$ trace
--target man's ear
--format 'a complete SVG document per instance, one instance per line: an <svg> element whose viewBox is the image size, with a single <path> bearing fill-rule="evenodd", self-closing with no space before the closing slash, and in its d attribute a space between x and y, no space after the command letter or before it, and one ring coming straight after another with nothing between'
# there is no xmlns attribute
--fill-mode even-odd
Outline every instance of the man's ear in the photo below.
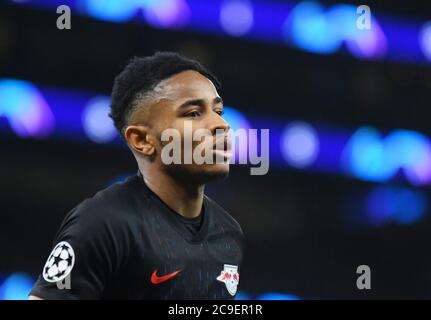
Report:
<svg viewBox="0 0 431 320"><path fill-rule="evenodd" d="M136 125L132 125L125 128L124 135L125 139L130 147L137 152L146 156L152 157L155 153L155 149L154 140L153 136L149 132L149 127L142 125L134 126Z"/></svg>

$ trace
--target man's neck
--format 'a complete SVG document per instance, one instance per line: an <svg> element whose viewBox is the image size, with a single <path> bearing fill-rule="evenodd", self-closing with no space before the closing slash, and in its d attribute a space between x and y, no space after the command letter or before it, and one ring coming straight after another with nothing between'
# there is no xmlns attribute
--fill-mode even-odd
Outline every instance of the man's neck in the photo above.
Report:
<svg viewBox="0 0 431 320"><path fill-rule="evenodd" d="M203 203L204 185L195 185L185 182L175 180L170 176L161 172L151 173L145 175L142 171L144 181L150 190L153 192L173 210L184 217L191 218L199 216L201 212Z"/></svg>

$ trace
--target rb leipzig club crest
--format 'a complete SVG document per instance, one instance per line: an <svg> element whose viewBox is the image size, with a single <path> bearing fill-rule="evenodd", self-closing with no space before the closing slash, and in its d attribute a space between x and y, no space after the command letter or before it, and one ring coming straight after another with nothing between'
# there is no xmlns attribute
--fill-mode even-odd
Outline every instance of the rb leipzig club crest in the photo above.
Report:
<svg viewBox="0 0 431 320"><path fill-rule="evenodd" d="M229 293L233 296L236 294L239 281L239 277L238 268L237 266L233 265L224 264L224 268L221 272L221 273L217 278L217 280L222 282L225 283L227 289Z"/></svg>

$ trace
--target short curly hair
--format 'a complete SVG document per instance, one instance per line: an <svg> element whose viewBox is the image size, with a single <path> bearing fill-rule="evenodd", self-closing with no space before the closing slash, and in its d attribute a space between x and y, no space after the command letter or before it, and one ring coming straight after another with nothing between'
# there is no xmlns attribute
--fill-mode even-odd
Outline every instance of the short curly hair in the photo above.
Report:
<svg viewBox="0 0 431 320"><path fill-rule="evenodd" d="M127 126L128 119L139 97L150 92L162 81L174 75L187 70L193 70L198 72L212 81L217 90L221 89L221 84L217 78L197 61L183 56L174 52L156 52L154 55L145 57L133 57L121 73L115 78L111 96L111 110L109 115L113 120L115 126L121 135Z"/></svg>

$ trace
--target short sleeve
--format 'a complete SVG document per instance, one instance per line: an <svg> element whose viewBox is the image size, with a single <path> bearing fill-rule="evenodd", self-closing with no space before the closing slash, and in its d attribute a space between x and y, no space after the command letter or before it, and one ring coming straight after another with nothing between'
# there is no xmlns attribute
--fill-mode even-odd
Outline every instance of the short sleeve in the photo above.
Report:
<svg viewBox="0 0 431 320"><path fill-rule="evenodd" d="M124 243L125 238L121 222L116 216L117 212L111 208L103 209L90 201L79 206L70 212L64 220L56 236L50 253L39 277L30 294L45 299L101 299L105 290L109 285L111 280L117 272L125 255L124 248L129 245Z"/></svg>

